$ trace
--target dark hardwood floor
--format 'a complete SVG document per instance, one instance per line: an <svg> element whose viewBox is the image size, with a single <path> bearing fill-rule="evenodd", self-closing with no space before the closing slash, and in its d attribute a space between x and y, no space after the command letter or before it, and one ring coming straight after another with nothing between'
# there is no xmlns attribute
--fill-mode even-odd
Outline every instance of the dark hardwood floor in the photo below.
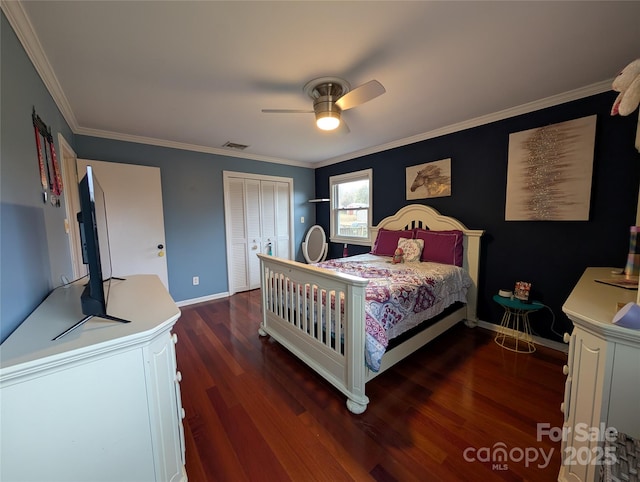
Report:
<svg viewBox="0 0 640 482"><path fill-rule="evenodd" d="M537 437L537 423L546 423L548 427L562 427L562 415L559 408L563 398L565 354L539 346L534 354L516 354L495 345L491 331L459 325L366 385L370 403L364 415L352 415L346 408L345 397L270 338L260 338L257 333L260 317L260 290L255 290L223 299L183 308L181 318L176 325L178 366L182 374L181 391L186 417L184 421L187 475L190 481L414 481L521 481L556 481L560 463L560 442L553 442L547 436Z"/></svg>

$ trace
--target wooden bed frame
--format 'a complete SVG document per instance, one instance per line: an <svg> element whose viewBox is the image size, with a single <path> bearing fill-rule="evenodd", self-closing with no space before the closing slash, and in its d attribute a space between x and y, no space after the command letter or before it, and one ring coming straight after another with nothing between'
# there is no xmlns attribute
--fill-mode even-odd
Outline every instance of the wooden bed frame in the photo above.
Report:
<svg viewBox="0 0 640 482"><path fill-rule="evenodd" d="M384 354L381 369L376 373L365 366L365 288L369 281L365 279L293 261L260 254L263 319L259 329L260 336L269 335L302 360L346 396L348 409L355 414L364 413L369 400L365 393L365 383L417 350L463 319L468 326L477 326L476 314L480 249L480 239L484 231L467 229L460 221L440 214L429 206L414 204L403 207L395 214L384 219L370 230L374 241L380 228L397 230L418 227L434 230L461 230L464 234L463 268L467 270L472 280L472 286L468 289L467 303ZM331 303L342 296L344 301L342 310L331 309ZM335 333L327 332L333 323ZM316 324L309 318L324 321Z"/></svg>

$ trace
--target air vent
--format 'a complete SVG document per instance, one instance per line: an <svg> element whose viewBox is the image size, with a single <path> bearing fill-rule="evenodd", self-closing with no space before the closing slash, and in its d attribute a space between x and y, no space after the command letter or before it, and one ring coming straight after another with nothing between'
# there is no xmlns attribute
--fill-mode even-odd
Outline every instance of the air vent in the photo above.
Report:
<svg viewBox="0 0 640 482"><path fill-rule="evenodd" d="M228 141L222 146L222 147L241 151L250 146L242 144L241 144Z"/></svg>

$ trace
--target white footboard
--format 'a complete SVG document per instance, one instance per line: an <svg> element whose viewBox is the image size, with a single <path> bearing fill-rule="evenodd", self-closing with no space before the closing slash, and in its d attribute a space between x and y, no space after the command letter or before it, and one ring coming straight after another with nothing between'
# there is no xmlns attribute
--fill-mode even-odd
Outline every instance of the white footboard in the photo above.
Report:
<svg viewBox="0 0 640 482"><path fill-rule="evenodd" d="M376 238L379 229L404 229L461 230L464 234L463 268L469 273L472 283L467 294L467 305L450 314L412 338L386 353L379 372L369 371L365 365L365 290L368 280L292 261L259 254L261 265L261 283L263 300L263 319L259 332L263 336L270 335L347 396L347 408L354 413L364 413L369 401L365 394L365 383L459 322L464 319L470 327L477 323L476 309L479 279L481 230L469 230L457 219L442 215L431 207L419 204L403 206L396 214L383 219L377 226L370 227L372 239Z"/></svg>
<svg viewBox="0 0 640 482"><path fill-rule="evenodd" d="M259 332L263 336L270 335L347 396L347 408L354 413L364 413L369 401L365 394L366 371L364 358L365 348L365 288L369 281L365 279L266 255L258 254L261 265L261 286L263 301L263 318Z"/></svg>

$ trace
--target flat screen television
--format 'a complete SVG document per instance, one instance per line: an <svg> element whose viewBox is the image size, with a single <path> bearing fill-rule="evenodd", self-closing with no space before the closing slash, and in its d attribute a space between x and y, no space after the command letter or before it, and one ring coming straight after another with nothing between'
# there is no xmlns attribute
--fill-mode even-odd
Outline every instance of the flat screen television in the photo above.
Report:
<svg viewBox="0 0 640 482"><path fill-rule="evenodd" d="M54 338L56 340L72 331L94 317L126 323L130 321L108 315L107 310L110 287L113 279L122 280L111 276L111 264L105 195L95 175L91 166L87 166L86 174L79 183L79 193L80 211L77 216L82 249L83 263L88 266L88 281L81 295L80 301L82 312L86 316L64 332Z"/></svg>

